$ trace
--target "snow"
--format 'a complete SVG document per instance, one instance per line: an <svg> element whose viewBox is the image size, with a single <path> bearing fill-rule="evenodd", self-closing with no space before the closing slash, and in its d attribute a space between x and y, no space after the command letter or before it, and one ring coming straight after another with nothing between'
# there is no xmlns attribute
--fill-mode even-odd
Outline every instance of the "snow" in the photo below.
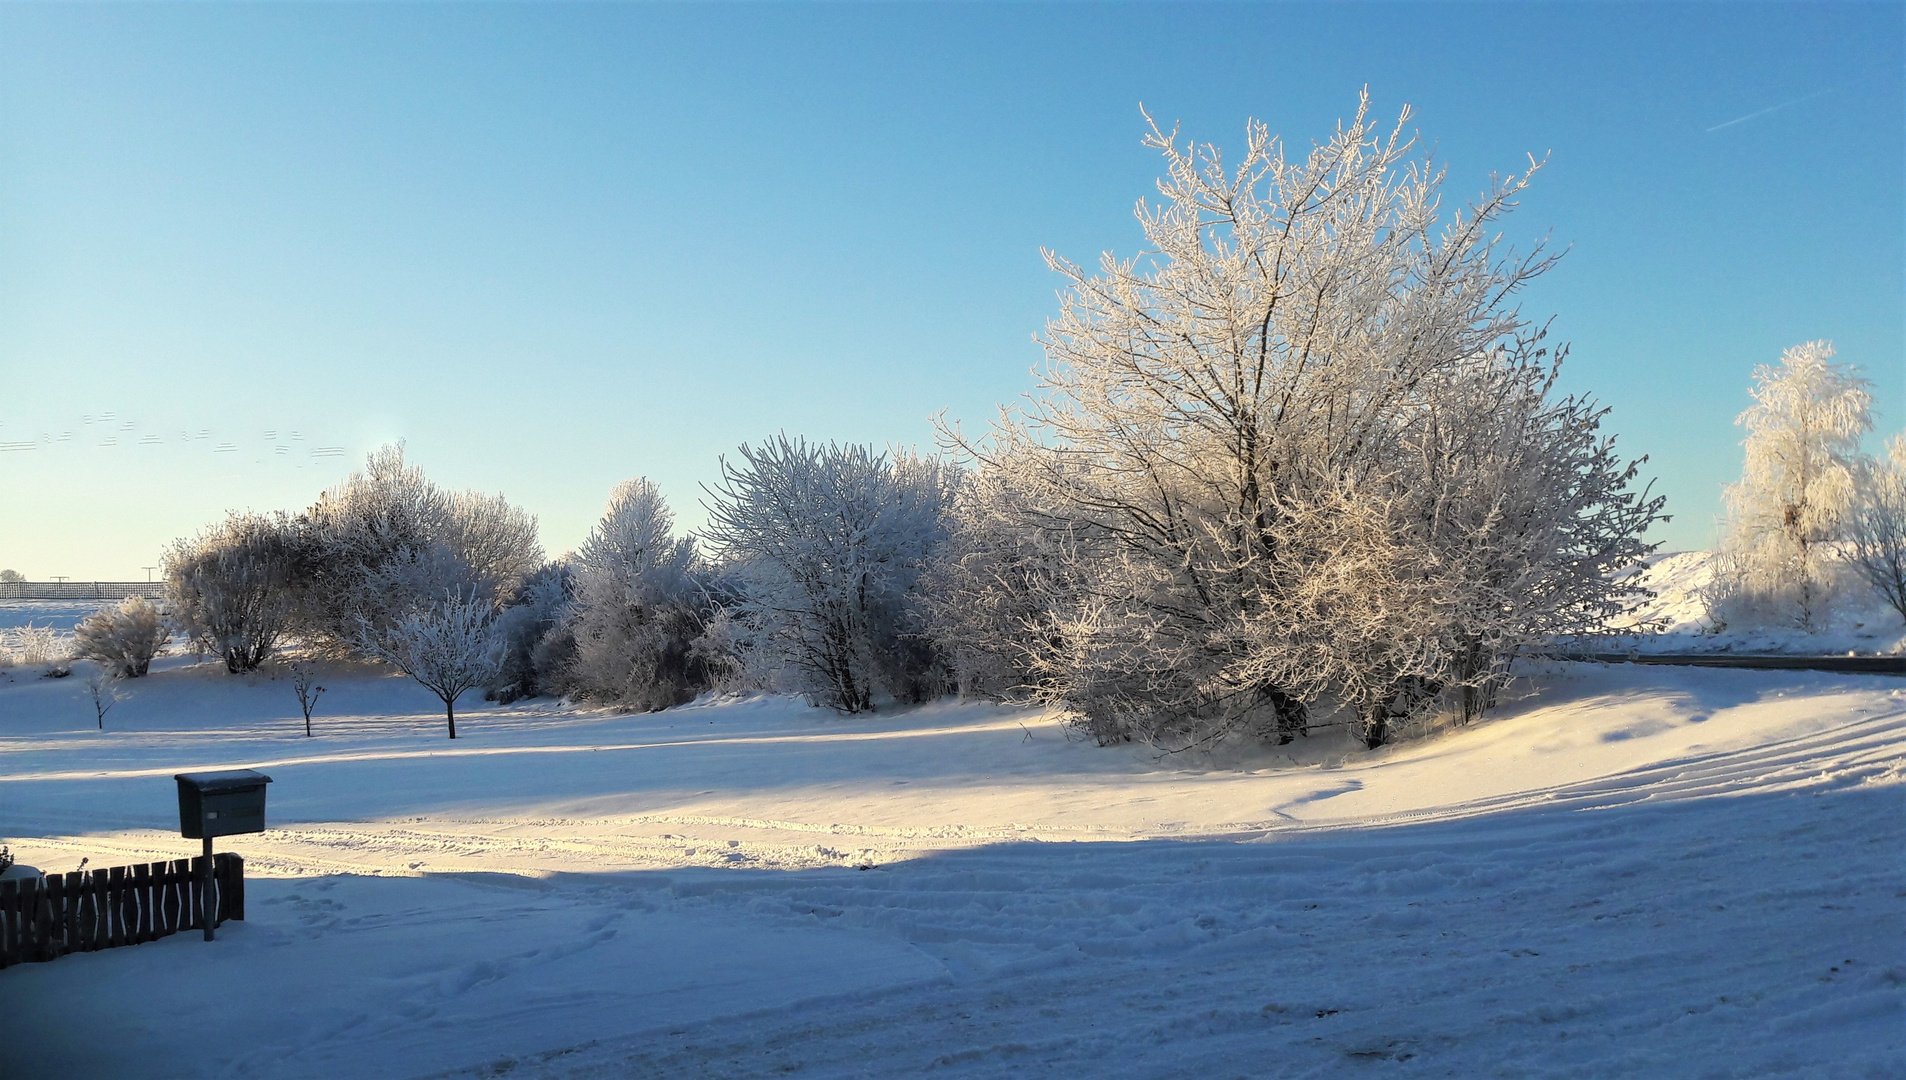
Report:
<svg viewBox="0 0 1906 1080"><path fill-rule="evenodd" d="M1906 620L1863 582L1848 581L1841 601L1831 610L1825 625L1811 632L1781 627L1717 627L1709 617L1704 596L1713 579L1713 555L1707 551L1668 552L1651 557L1636 582L1656 595L1637 605L1627 625L1655 624L1661 628L1659 633L1621 638L1617 647L1655 653L1725 652L1824 655L1863 654L1898 654L1906 651Z"/></svg>
<svg viewBox="0 0 1906 1080"><path fill-rule="evenodd" d="M194 854L176 832L175 771L252 767L272 775L268 832L219 841L248 860L248 917L206 944L193 935L0 971L11 1036L0 1042L0 1076L414 1077L1093 1076L1505 1076L1874 1077L1906 1075L1906 680L1806 673L1559 664L1532 672L1491 720L1366 753L1337 731L1281 748L1173 757L1071 741L1041 712L953 702L849 718L764 695L629 716L539 702L463 703L453 743L432 694L375 668L333 667L307 740L288 682L276 668L247 678L178 657L159 661L97 729L78 682L0 670L0 827L21 861L52 871Z"/></svg>
<svg viewBox="0 0 1906 1080"><path fill-rule="evenodd" d="M40 627L50 626L69 635L74 627L87 616L104 608L116 607L118 602L93 600L77 601L27 601L9 600L0 603L0 633L28 625Z"/></svg>

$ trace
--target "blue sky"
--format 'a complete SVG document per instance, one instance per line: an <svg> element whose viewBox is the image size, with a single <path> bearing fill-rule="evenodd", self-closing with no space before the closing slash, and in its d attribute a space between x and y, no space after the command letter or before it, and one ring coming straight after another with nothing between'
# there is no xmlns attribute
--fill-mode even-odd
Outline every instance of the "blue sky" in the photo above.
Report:
<svg viewBox="0 0 1906 1080"><path fill-rule="evenodd" d="M0 8L0 448L0 487L0 563L34 576L141 578L168 541L232 509L302 508L380 443L398 438L440 483L502 492L539 515L552 554L578 544L618 479L651 475L690 525L719 453L782 429L819 438L928 445L933 412L978 421L1031 387L1037 334L1058 306L1041 246L1082 261L1140 245L1131 205L1151 192L1159 161L1141 146L1140 104L1200 140L1235 148L1251 115L1300 146L1323 136L1368 84L1380 115L1409 103L1463 198L1534 153L1551 161L1507 227L1513 241L1550 237L1571 252L1525 303L1574 346L1565 386L1601 398L1627 451L1646 454L1677 519L1658 536L1677 549L1709 542L1721 485L1739 473L1738 429L1752 366L1805 339L1828 337L1875 381L1883 433L1906 427L1906 336L1902 300L1905 8L1898 4L1490 5L1428 4L1162 5L8 5Z"/></svg>

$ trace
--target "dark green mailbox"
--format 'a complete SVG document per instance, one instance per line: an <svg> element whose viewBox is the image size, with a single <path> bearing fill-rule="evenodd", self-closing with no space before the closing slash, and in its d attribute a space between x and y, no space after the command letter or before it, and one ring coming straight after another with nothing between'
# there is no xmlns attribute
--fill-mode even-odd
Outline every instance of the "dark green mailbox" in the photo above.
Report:
<svg viewBox="0 0 1906 1080"><path fill-rule="evenodd" d="M209 840L214 837L262 831L265 827L266 786L272 778L253 769L177 774L181 830L184 837Z"/></svg>

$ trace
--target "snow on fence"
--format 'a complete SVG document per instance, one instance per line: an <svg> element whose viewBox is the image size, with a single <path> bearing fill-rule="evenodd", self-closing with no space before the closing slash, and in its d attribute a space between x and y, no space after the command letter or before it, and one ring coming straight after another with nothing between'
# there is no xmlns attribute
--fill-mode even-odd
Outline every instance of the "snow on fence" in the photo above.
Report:
<svg viewBox="0 0 1906 1080"><path fill-rule="evenodd" d="M126 582L92 581L88 582L0 582L0 600L119 600L134 596L155 600L164 598L164 582Z"/></svg>
<svg viewBox="0 0 1906 1080"><path fill-rule="evenodd" d="M203 857L0 881L0 968L24 962L47 962L63 955L151 941L184 930L203 929L206 905L200 879ZM243 859L236 854L220 852L213 855L213 925L244 918Z"/></svg>

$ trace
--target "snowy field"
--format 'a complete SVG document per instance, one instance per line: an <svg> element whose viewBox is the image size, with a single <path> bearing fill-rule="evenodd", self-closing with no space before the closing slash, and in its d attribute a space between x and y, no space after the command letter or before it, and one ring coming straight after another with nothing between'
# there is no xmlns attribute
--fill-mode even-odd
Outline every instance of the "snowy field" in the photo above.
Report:
<svg viewBox="0 0 1906 1080"><path fill-rule="evenodd" d="M198 843L178 838L173 772L249 766L271 774L270 832L219 841L248 859L248 916L207 945L192 935L0 971L0 1077L120 1077L992 1077L1900 1077L1906 1072L1906 681L1806 673L1565 666L1538 673L1490 722L1369 753L1323 733L1281 752L1160 760L1147 750L1074 743L1040 713L952 703L849 719L773 698L706 702L647 716L472 701L450 743L434 698L407 681L365 669L332 670L308 740L286 680L169 659L128 689L99 732L80 683L0 670L0 836L22 860L49 872L194 854Z"/></svg>
<svg viewBox="0 0 1906 1080"><path fill-rule="evenodd" d="M68 635L83 618L103 608L116 606L116 602L94 600L80 601L39 601L5 600L0 602L0 632L27 626L45 627L49 626Z"/></svg>

